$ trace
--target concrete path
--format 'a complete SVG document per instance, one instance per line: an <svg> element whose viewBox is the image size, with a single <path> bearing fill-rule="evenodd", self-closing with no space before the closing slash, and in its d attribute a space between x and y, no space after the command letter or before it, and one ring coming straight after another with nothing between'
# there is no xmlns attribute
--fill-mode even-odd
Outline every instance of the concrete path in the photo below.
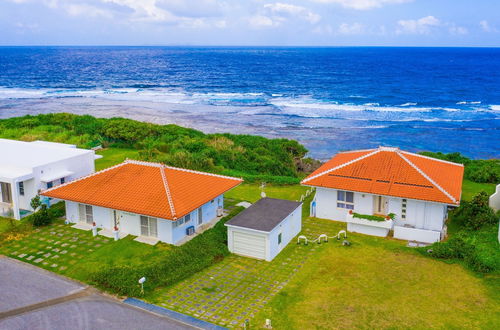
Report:
<svg viewBox="0 0 500 330"><path fill-rule="evenodd" d="M52 329L56 330L77 329L191 329L197 328L174 319L138 308L98 293L95 289L67 279L31 265L6 257L0 256L0 329Z"/></svg>

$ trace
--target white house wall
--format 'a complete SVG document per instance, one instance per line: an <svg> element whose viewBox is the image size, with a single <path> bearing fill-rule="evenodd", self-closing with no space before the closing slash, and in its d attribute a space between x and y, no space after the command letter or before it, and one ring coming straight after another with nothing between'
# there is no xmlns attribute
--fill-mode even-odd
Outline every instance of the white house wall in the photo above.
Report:
<svg viewBox="0 0 500 330"><path fill-rule="evenodd" d="M65 201L66 215L67 222L68 221L72 223L76 223L79 222L79 203L74 202L70 201Z"/></svg>
<svg viewBox="0 0 500 330"><path fill-rule="evenodd" d="M268 249L266 252L266 260L270 261L276 257L289 243L301 230L302 206L300 206L293 212L288 216L276 227L269 233L268 238ZM282 236L281 244L278 244L278 237L281 232Z"/></svg>
<svg viewBox="0 0 500 330"><path fill-rule="evenodd" d="M406 219L401 219L402 211L402 198L394 197L387 197L387 213L393 213L396 215L395 220L395 226L401 226L408 225L417 228L437 231L441 231L447 214L447 206L444 204L408 199L407 198ZM322 188L318 187L316 191L315 199L316 203L316 217L321 218L339 221L345 221L347 209L341 208L337 208L337 189ZM374 204L373 199L375 195L363 193L354 192L354 212L362 214L372 215L374 210Z"/></svg>
<svg viewBox="0 0 500 330"><path fill-rule="evenodd" d="M183 239L186 235L186 228L191 226L198 227L198 208L191 213L191 218L189 222L183 224L176 227L172 227L172 240L174 244ZM220 195L212 201L207 202L201 207L203 216L203 224L209 222L215 218L216 218L218 205L222 205L220 206L223 207L223 195Z"/></svg>

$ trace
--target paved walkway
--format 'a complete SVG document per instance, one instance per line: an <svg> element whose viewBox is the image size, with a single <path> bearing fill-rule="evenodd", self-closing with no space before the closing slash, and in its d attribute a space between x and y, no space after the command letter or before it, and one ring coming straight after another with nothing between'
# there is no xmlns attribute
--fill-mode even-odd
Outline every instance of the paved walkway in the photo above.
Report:
<svg viewBox="0 0 500 330"><path fill-rule="evenodd" d="M193 329L197 328L170 318L156 314L137 308L100 294L93 289L74 281L69 280L44 270L16 260L0 256L0 325L0 329L38 329L42 330L93 329Z"/></svg>
<svg viewBox="0 0 500 330"><path fill-rule="evenodd" d="M211 267L172 287L157 291L154 297L150 297L149 300L161 306L227 327L242 327L246 319L251 320L290 280L294 274L298 272L310 256L314 255L318 247L318 244L298 245L293 240L273 261L269 262L231 255L218 264ZM330 236L337 233L338 226L325 222L317 222L307 218L303 223L303 234L310 238L316 238L324 232Z"/></svg>

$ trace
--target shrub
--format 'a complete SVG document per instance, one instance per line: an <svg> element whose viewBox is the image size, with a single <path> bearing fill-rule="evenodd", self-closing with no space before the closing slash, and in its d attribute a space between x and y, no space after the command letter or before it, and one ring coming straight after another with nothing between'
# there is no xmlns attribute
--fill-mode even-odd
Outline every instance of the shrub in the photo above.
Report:
<svg viewBox="0 0 500 330"><path fill-rule="evenodd" d="M144 275L147 279L144 290L148 291L152 290L158 286L167 286L172 285L220 261L229 254L227 246L227 230L224 223L243 210L242 206L232 210L230 214L219 221L215 226L164 256L153 261L146 261L142 265L126 266L108 266L90 275L90 279L98 286L104 289L120 295L135 296L140 295L140 288L136 281Z"/></svg>
<svg viewBox="0 0 500 330"><path fill-rule="evenodd" d="M51 216L48 211L47 207L44 203L39 210L31 215L33 223L33 226L37 227L49 225L51 223L53 218Z"/></svg>
<svg viewBox="0 0 500 330"><path fill-rule="evenodd" d="M498 223L498 218L489 206L489 196L485 192L481 192L472 198L471 202L463 201L461 206L452 213L453 221L461 225L470 230L477 230L485 225Z"/></svg>

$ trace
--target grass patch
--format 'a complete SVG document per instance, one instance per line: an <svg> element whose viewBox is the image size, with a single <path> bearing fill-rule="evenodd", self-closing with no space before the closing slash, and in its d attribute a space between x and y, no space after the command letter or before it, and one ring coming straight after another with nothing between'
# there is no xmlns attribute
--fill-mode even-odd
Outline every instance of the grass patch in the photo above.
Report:
<svg viewBox="0 0 500 330"><path fill-rule="evenodd" d="M136 149L116 148L109 148L105 149L99 150L95 153L104 157L96 160L95 163L96 171L98 171L112 166L118 164L122 162L127 158L134 159L139 159L139 153Z"/></svg>
<svg viewBox="0 0 500 330"><path fill-rule="evenodd" d="M489 195L493 194L495 191L495 184L489 183L479 183L464 179L463 181L462 188L462 199L466 201L470 201L473 197L479 193L479 192L484 191Z"/></svg>
<svg viewBox="0 0 500 330"><path fill-rule="evenodd" d="M137 283L138 279L144 276L148 279L144 287L146 293L150 292L160 286L170 286L224 259L229 253L227 246L227 233L224 223L244 209L240 207L232 210L230 214L222 219L212 228L182 245L164 253L156 258L152 258L142 255L142 261L135 264L123 263L112 265L107 264L90 275L90 281L102 289L119 295L136 296L141 295L140 288Z"/></svg>
<svg viewBox="0 0 500 330"><path fill-rule="evenodd" d="M300 200L301 196L305 195L306 191L310 188L299 185L285 185L281 186L275 185L266 185L264 191L268 197L275 198L279 198L289 200ZM260 184L247 184L243 183L225 194L225 197L242 201L246 201L254 203L261 198L261 191Z"/></svg>
<svg viewBox="0 0 500 330"><path fill-rule="evenodd" d="M252 323L256 327L262 326L267 318L272 320L274 329L292 329L369 328L496 328L500 321L499 294L495 293L488 282L475 276L461 266L447 264L421 256L414 250L404 247L404 242L354 234L350 234L348 238L353 244L349 247L329 243L322 245L318 252L274 299L260 312ZM313 219L317 223L323 223L328 220Z"/></svg>

